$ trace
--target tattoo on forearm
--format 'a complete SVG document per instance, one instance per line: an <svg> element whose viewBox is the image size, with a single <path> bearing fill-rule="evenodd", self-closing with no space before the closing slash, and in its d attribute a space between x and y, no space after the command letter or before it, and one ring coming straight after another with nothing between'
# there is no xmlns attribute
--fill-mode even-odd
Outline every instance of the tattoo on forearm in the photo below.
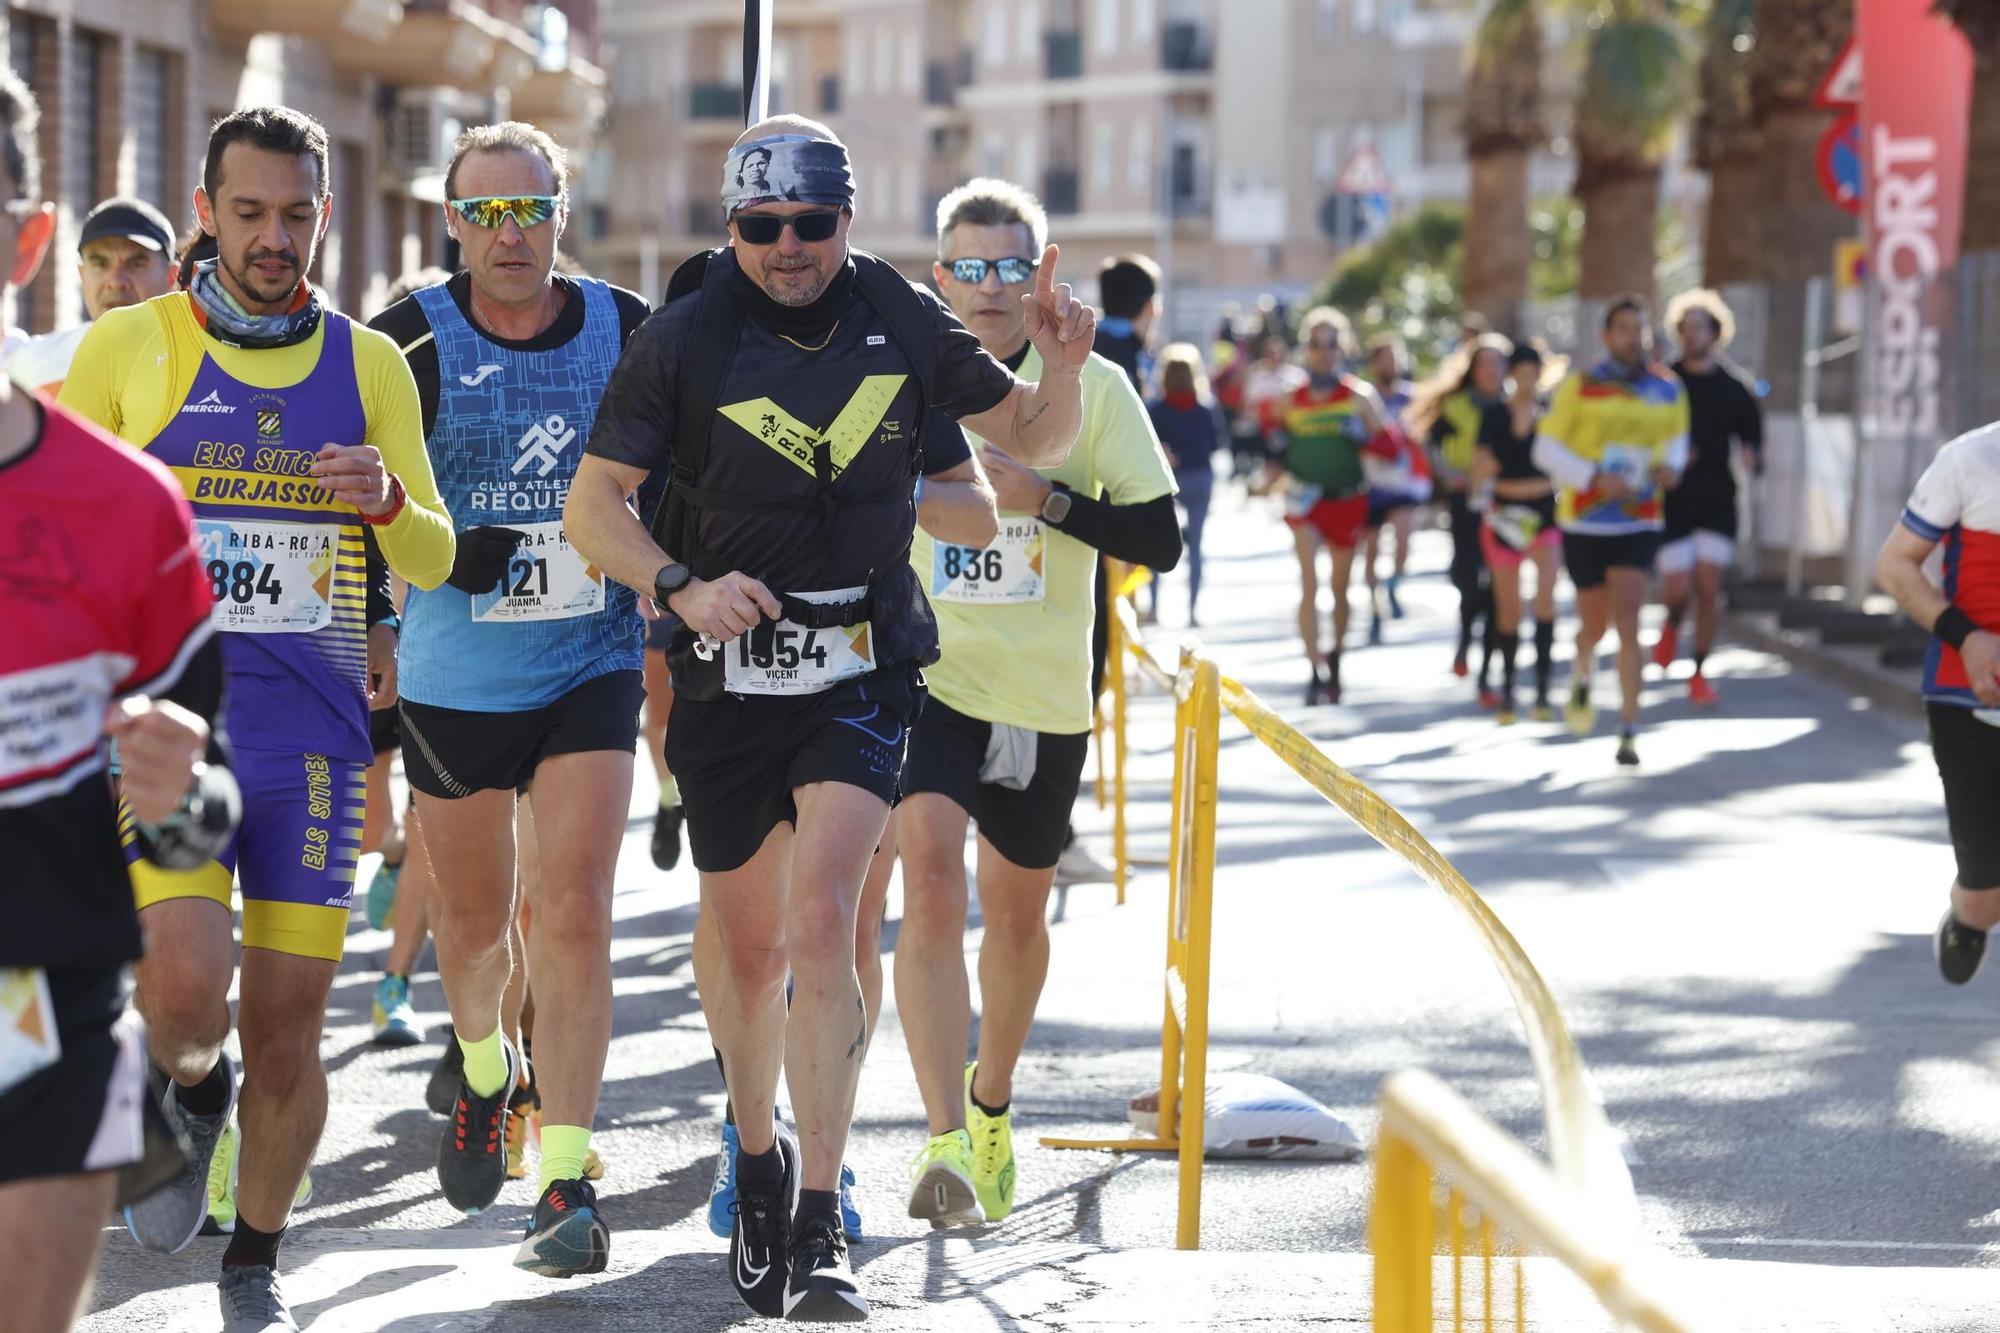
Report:
<svg viewBox="0 0 2000 1333"><path fill-rule="evenodd" d="M1020 422L1016 432L1025 434L1046 411L1049 406L1046 402L1038 405L1032 413L1024 420Z"/></svg>

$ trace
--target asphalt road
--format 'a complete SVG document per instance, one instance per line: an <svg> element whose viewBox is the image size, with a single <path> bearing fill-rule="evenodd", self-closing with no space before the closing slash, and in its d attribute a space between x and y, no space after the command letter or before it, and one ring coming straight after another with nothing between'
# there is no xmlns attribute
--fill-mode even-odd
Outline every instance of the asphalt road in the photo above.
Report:
<svg viewBox="0 0 2000 1333"><path fill-rule="evenodd" d="M1649 680L1641 770L1618 772L1608 728L1581 742L1552 724L1498 728L1446 669L1455 621L1441 534L1423 535L1384 647L1363 648L1357 620L1342 707L1303 710L1291 554L1269 511L1220 497L1211 525L1203 636L1221 662L1400 807L1483 891L1557 992L1631 1158L1647 1230L1718 1329L2000 1329L2000 1103L1993 975L1954 991L1936 978L1928 941L1952 873L1936 779L1919 726L1872 709L1766 655L1725 646L1710 662L1723 706L1698 714L1678 683ZM853 1144L869 1235L855 1258L883 1327L1019 1328L1360 1326L1367 1321L1366 1164L1211 1164L1199 1256L1173 1252L1174 1168L1168 1159L1043 1150L1037 1135L1119 1134L1124 1100L1156 1078L1164 904L1162 872L1142 868L1125 907L1097 884L1057 892L1052 975L1016 1095L1021 1205L987 1234L938 1237L900 1214L903 1161L922 1143L923 1121L892 1000L863 1082ZM703 1218L721 1105L687 965L695 877L655 872L646 856L650 798L640 795L628 827L617 900L616 1023L596 1141L611 1171L600 1189L616 1232L608 1274L555 1285L506 1266L531 1200L522 1183L480 1218L459 1218L437 1195L432 1164L441 1123L422 1109L421 1086L438 1046L394 1053L368 1045L370 992L387 938L357 917L327 1023L333 1106L315 1167L316 1201L295 1218L285 1257L293 1303L320 1330L722 1328L741 1315ZM1428 1067L1538 1150L1540 1101L1519 1028L1492 965L1444 899L1337 814L1234 723L1225 719L1211 1066L1274 1074L1319 1098L1372 1140L1380 1079L1402 1067ZM142 1253L120 1232L110 1237L89 1331L214 1329L215 1240L168 1258ZM1134 850L1163 857L1167 823L1167 701L1135 702ZM1537 1328L1598 1327L1556 1274L1533 1271ZM1186 586L1174 576L1163 599L1163 648L1181 633ZM1078 820L1101 853L1110 817L1086 805ZM418 1009L443 1021L435 975L417 982Z"/></svg>

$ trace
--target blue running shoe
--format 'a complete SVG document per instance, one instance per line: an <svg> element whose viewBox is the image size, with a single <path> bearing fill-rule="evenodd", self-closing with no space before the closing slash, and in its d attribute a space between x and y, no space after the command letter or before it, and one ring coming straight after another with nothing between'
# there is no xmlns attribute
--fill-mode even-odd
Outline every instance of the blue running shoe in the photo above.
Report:
<svg viewBox="0 0 2000 1333"><path fill-rule="evenodd" d="M375 1046L398 1048L422 1044L425 1039L424 1031L417 1023L409 995L408 978L386 973L375 987L373 1009L374 1032L372 1040Z"/></svg>
<svg viewBox="0 0 2000 1333"><path fill-rule="evenodd" d="M843 1162L839 1179L839 1205L843 1232L849 1241L858 1242L863 1238L862 1220L855 1200L856 1178L854 1169L849 1165Z"/></svg>
<svg viewBox="0 0 2000 1333"><path fill-rule="evenodd" d="M389 926L393 913L402 861L391 863L385 859L376 868L367 888L365 902L367 920L370 927L377 930L385 929Z"/></svg>
<svg viewBox="0 0 2000 1333"><path fill-rule="evenodd" d="M739 1140L738 1127L732 1123L725 1123L722 1130L722 1143L714 1175L708 1207L708 1223L712 1233L725 1240L731 1236L735 1223L734 1208L736 1200L736 1162Z"/></svg>

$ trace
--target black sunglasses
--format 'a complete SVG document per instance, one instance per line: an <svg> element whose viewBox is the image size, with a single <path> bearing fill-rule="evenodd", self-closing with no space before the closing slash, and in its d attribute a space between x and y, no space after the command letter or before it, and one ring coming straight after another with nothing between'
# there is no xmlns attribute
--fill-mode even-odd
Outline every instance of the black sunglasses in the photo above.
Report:
<svg viewBox="0 0 2000 1333"><path fill-rule="evenodd" d="M815 243L830 240L835 234L840 216L838 209L803 213L792 216L740 213L734 219L739 238L746 243L758 246L778 244L785 228L790 227L801 243Z"/></svg>
<svg viewBox="0 0 2000 1333"><path fill-rule="evenodd" d="M977 285L983 282L989 270L997 271L1001 281L1009 286L1028 282L1033 276L1038 266L1035 262L1019 257L1008 257L996 261L979 258L961 258L947 262L946 267L957 281L970 285Z"/></svg>

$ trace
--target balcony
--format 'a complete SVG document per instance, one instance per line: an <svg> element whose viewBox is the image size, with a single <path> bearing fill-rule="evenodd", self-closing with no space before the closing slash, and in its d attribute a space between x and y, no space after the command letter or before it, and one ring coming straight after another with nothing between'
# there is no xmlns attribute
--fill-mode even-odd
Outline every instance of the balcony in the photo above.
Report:
<svg viewBox="0 0 2000 1333"><path fill-rule="evenodd" d="M691 90L690 116L695 120L740 119L743 114L743 90L740 84L697 84Z"/></svg>
<svg viewBox="0 0 2000 1333"><path fill-rule="evenodd" d="M1080 30L1057 30L1044 33L1044 71L1047 78L1052 80L1081 78L1083 71L1083 36Z"/></svg>
<svg viewBox="0 0 2000 1333"><path fill-rule="evenodd" d="M1050 215L1071 215L1080 211L1080 173L1074 167L1053 167L1044 172L1041 196L1045 209Z"/></svg>
<svg viewBox="0 0 2000 1333"><path fill-rule="evenodd" d="M328 44L342 38L375 44L389 42L404 18L401 0L330 0L313 4L274 4L269 0L211 0L207 7L210 20L220 32L241 37L272 31Z"/></svg>
<svg viewBox="0 0 2000 1333"><path fill-rule="evenodd" d="M1168 71L1199 73L1210 70L1213 59L1212 43L1203 25L1191 22L1173 22L1166 25L1162 34L1161 64Z"/></svg>
<svg viewBox="0 0 2000 1333"><path fill-rule="evenodd" d="M587 136L602 114L606 101L607 73L579 56L571 55L565 65L557 68L538 67L512 95L511 114L515 117L539 125L564 142L575 143Z"/></svg>
<svg viewBox="0 0 2000 1333"><path fill-rule="evenodd" d="M329 43L336 64L373 76L385 85L444 86L489 93L497 89L513 90L525 84L538 68L540 51L534 38L517 25L503 21L468 0L426 0L408 5L389 39L379 43L336 37ZM267 12L301 13L321 7L313 5L266 6Z"/></svg>
<svg viewBox="0 0 2000 1333"><path fill-rule="evenodd" d="M685 215L686 234L699 238L713 238L713 243L719 244L724 231L725 222L720 201L713 199L692 201L686 206Z"/></svg>
<svg viewBox="0 0 2000 1333"><path fill-rule="evenodd" d="M925 69L925 104L932 107L949 107L954 105L958 91L972 82L973 53L968 49L960 52L955 58L929 61Z"/></svg>

